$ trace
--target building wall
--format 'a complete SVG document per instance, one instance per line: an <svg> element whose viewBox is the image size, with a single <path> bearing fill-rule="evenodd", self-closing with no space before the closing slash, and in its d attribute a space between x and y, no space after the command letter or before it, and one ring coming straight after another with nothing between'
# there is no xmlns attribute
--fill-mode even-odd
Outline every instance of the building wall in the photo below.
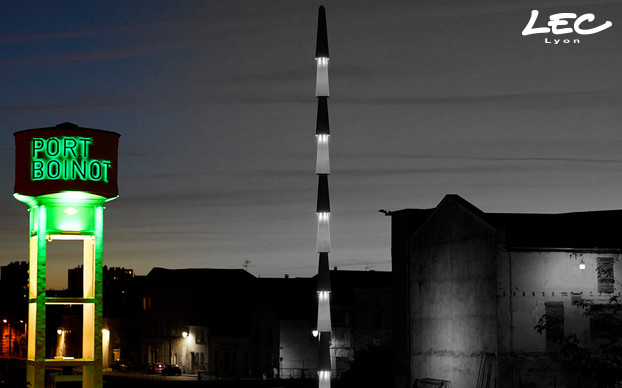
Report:
<svg viewBox="0 0 622 388"><path fill-rule="evenodd" d="M179 365L184 373L193 373L197 371L206 371L208 363L208 350L207 346L208 328L200 326L189 326L182 329L182 333L185 332L189 334L185 337L181 336L177 336L171 340L172 350L172 363Z"/></svg>
<svg viewBox="0 0 622 388"><path fill-rule="evenodd" d="M24 357L26 349L26 333L27 311L28 301L27 297L28 291L28 263L24 261L20 262L13 262L0 268L0 330L2 333L2 337L0 341L0 355L5 356L9 356L9 348L12 357Z"/></svg>
<svg viewBox="0 0 622 388"><path fill-rule="evenodd" d="M410 357L411 387L417 378L433 378L450 380L453 388L473 387L477 384L479 367L484 355L497 352L496 269L496 230L475 214L452 200L444 200L410 240Z"/></svg>
<svg viewBox="0 0 622 388"><path fill-rule="evenodd" d="M391 345L392 297L391 288L371 285L366 285L362 282L345 288L343 284L336 286L334 301L331 305L332 336L330 350L333 369L333 377L338 378L349 369L358 352L371 347ZM360 273L360 275L383 275L385 274L372 271ZM349 287L346 297L338 297L338 292L343 292Z"/></svg>
<svg viewBox="0 0 622 388"><path fill-rule="evenodd" d="M539 334L534 328L545 312L545 303L558 302L563 303L564 335L576 334L581 343L587 347L591 345L589 318L583 316L583 310L572 303L573 299L588 299L595 303L606 303L612 294L598 293L597 257L616 257L617 255L584 252L578 258L573 252L523 252L508 252L504 251L499 253L498 280L497 296L499 301L498 316L500 375L500 387L526 386L541 387L554 385L560 387L577 385L578 377L566 376L548 355L554 347L547 349L546 333ZM614 264L614 279L622 279L622 267L618 262ZM582 258L587 267L581 271L579 265ZM619 280L615 285L614 294L620 292Z"/></svg>
<svg viewBox="0 0 622 388"><path fill-rule="evenodd" d="M354 291L353 317L348 323L348 327L352 333L351 345L355 353L370 346L387 346L391 344L392 340L392 294L390 288L380 287L372 288L359 288Z"/></svg>
<svg viewBox="0 0 622 388"><path fill-rule="evenodd" d="M331 294L331 323L332 327L330 349L333 378L339 378L349 369L358 352L372 346L390 346L391 340L392 305L391 273L371 271L348 271L334 270L330 272L332 289ZM304 375L315 377L319 346L318 338L311 336L317 324L316 317L308 317L307 311L317 311L316 301L313 300L305 305L305 314L296 314L296 309L289 313L280 311L285 316L274 321L279 326L278 341L281 374L282 378L298 378ZM299 290L298 296L304 293L316 293L315 288L306 290ZM307 279L287 279L290 285Z"/></svg>
<svg viewBox="0 0 622 388"><path fill-rule="evenodd" d="M210 336L208 339L209 359L208 368L208 374L218 377L250 377L250 362L249 341L249 337L220 337Z"/></svg>
<svg viewBox="0 0 622 388"><path fill-rule="evenodd" d="M426 210L408 209L389 213L391 217L391 254L393 281L392 288L392 339L393 365L394 388L410 388L410 368L409 364L410 346L410 314L410 263L408 241L428 214Z"/></svg>
<svg viewBox="0 0 622 388"><path fill-rule="evenodd" d="M300 378L303 374L307 376L316 376L318 352L318 340L312 336L311 332L315 327L315 322L304 320L280 320L279 340L280 346L280 374L282 378Z"/></svg>

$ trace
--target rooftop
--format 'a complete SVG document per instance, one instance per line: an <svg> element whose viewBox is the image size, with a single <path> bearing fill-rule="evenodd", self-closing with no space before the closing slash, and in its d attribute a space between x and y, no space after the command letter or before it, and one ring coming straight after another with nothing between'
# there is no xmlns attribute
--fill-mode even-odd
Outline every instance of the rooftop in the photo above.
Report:
<svg viewBox="0 0 622 388"><path fill-rule="evenodd" d="M453 201L496 228L505 235L503 241L506 248L519 249L530 249L613 250L622 250L622 234L617 231L615 226L622 223L622 209L549 214L545 213L486 213L456 194L449 194L441 201ZM410 225L406 233L414 233L436 209L404 209L387 213L387 215L399 218L401 223L406 222Z"/></svg>

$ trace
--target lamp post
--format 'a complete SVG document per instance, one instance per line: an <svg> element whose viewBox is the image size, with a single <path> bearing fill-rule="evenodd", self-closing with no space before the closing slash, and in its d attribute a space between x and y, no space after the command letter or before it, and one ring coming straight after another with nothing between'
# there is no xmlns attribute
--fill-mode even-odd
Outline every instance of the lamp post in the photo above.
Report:
<svg viewBox="0 0 622 388"><path fill-rule="evenodd" d="M169 355L168 359L169 359L168 363L171 364L172 362L172 324L169 324L169 345Z"/></svg>

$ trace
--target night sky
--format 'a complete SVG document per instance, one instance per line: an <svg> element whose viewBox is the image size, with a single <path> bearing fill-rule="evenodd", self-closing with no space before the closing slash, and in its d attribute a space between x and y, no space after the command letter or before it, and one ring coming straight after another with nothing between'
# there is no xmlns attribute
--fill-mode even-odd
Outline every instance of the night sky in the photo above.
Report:
<svg viewBox="0 0 622 388"><path fill-rule="evenodd" d="M144 275L154 266L173 268L198 267L239 268L250 259L249 273L264 276L311 276L316 273L315 78L314 59L318 1L8 1L0 9L0 236L0 264L27 259L27 206L12 198L14 178L13 131L50 126L67 121L86 127L120 132L119 198L108 204L105 216L104 265L132 268ZM390 220L377 211L435 207L446 193L457 193L486 212L560 212L622 208L622 1L325 1L330 49L331 193L332 266L348 269L390 270ZM611 20L613 27L594 35L520 35L534 8L540 11L538 26L545 26L549 15L561 12L594 13L597 19L585 29ZM67 270L81 259L59 260L49 271L48 287L65 288ZM580 38L580 44L545 44L545 39Z"/></svg>

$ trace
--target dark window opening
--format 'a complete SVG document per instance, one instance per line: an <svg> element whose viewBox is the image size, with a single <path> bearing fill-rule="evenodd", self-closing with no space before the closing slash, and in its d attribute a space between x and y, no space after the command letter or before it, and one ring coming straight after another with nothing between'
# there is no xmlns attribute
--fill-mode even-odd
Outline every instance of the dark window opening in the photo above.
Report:
<svg viewBox="0 0 622 388"><path fill-rule="evenodd" d="M546 332L546 348L547 352L552 352L554 353L559 352L560 344L565 339L564 318L564 311L563 302L545 302Z"/></svg>

